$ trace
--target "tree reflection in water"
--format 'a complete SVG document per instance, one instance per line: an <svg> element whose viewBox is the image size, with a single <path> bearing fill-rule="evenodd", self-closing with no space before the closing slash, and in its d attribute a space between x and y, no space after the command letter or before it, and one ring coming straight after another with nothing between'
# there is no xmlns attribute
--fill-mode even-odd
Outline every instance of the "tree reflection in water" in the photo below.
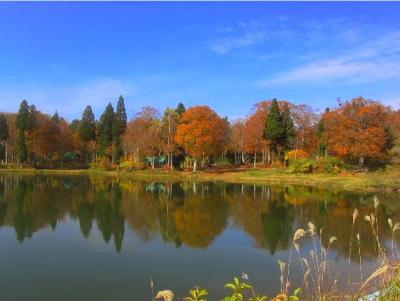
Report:
<svg viewBox="0 0 400 301"><path fill-rule="evenodd" d="M319 229L323 228L322 240L324 245L332 235L339 237L334 247L340 256L349 256L350 233L353 209L357 207L362 217L373 210L372 193L352 193L304 187L232 184L217 183L169 182L148 183L126 179L114 179L80 176L21 176L1 175L0 180L0 226L12 226L15 231L16 239L21 242L47 227L56 228L59 221L70 217L77 220L83 237L88 238L93 230L94 222L106 243L113 240L117 253L122 249L126 225L144 242L159 237L166 243L179 247L183 245L193 248L208 248L228 226L242 230L250 237L257 248L264 249L273 254L277 251L289 248L294 230L312 221ZM388 194L380 196L381 204L379 208L380 236L384 239L391 239L389 227L386 222L388 217L399 221L400 211L393 195ZM363 258L372 258L377 256L376 249L369 238L371 234L367 224L361 218L355 223L354 233L359 233L363 238L361 248ZM358 261L358 245L352 252L356 256L351 260Z"/></svg>

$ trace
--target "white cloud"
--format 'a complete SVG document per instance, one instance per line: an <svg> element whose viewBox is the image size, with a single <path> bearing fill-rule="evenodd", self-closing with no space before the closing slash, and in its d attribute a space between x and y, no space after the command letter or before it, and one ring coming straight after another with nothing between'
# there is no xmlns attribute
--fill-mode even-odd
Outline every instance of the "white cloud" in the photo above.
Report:
<svg viewBox="0 0 400 301"><path fill-rule="evenodd" d="M254 45L263 42L265 38L265 31L249 31L251 32L246 32L238 36L225 38L215 41L211 47L212 50L220 54L224 54L238 48Z"/></svg>
<svg viewBox="0 0 400 301"><path fill-rule="evenodd" d="M384 79L400 78L400 32L385 35L379 39L374 40L370 40L355 48L347 50L346 52L339 56L311 61L293 68L287 71L276 74L271 77L257 81L256 85L265 86L309 81L316 82L339 79L345 80L352 83L357 82L367 82Z"/></svg>

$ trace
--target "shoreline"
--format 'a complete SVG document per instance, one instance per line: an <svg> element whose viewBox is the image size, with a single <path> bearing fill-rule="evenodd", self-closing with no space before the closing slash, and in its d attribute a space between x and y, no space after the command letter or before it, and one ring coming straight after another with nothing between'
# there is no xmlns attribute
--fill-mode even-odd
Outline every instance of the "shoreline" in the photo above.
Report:
<svg viewBox="0 0 400 301"><path fill-rule="evenodd" d="M179 181L187 180L192 181L214 181L230 183L257 184L281 184L296 185L353 191L400 192L400 169L396 166L391 166L383 170L360 173L354 173L344 172L337 174L328 174L320 173L300 174L302 173L290 174L283 169L266 168L250 169L242 169L225 171L213 170L209 170L193 172L189 171L139 170L130 172L124 171L107 171L88 169L32 169L28 168L10 169L0 169L0 173L42 174L67 175L83 175L127 178L141 180L166 181L164 180Z"/></svg>

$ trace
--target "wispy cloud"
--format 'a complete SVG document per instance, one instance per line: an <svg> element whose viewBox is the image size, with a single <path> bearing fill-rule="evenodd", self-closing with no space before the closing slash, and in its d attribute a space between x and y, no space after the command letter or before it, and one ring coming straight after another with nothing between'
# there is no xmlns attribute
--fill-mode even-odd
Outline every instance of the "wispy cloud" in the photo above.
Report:
<svg viewBox="0 0 400 301"><path fill-rule="evenodd" d="M237 23L232 26L224 26L216 28L216 32L224 35L225 36L216 39L211 42L211 49L215 52L219 54L225 54L233 50L248 46L256 45L264 42L267 38L267 33L265 27L263 23L257 20L252 20L254 21L244 22L242 21Z"/></svg>
<svg viewBox="0 0 400 301"><path fill-rule="evenodd" d="M248 32L236 37L233 37L222 39L214 43L211 48L216 52L220 54L223 54L228 52L234 49L252 45L257 44L264 41L265 35L266 34L262 31L255 31L251 32Z"/></svg>
<svg viewBox="0 0 400 301"><path fill-rule="evenodd" d="M337 56L322 58L311 60L303 64L283 72L278 73L268 78L256 81L256 85L265 86L309 81L317 82L340 79L351 83L358 82L369 82L383 79L400 78L400 32L387 34L379 39L366 41L364 43Z"/></svg>

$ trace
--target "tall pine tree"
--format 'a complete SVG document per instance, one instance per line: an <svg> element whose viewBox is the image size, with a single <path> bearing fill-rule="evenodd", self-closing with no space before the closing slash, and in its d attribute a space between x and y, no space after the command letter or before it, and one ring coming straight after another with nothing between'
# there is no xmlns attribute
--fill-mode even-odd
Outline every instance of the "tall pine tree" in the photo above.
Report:
<svg viewBox="0 0 400 301"><path fill-rule="evenodd" d="M118 100L115 116L113 124L113 156L114 162L119 163L120 157L122 156L121 137L125 132L127 124L127 117L125 107L124 99L122 95L121 95Z"/></svg>
<svg viewBox="0 0 400 301"><path fill-rule="evenodd" d="M279 153L279 148L285 136L285 128L283 127L282 116L281 116L277 100L274 98L271 103L266 119L265 124L265 138L270 140L270 148L273 153Z"/></svg>
<svg viewBox="0 0 400 301"><path fill-rule="evenodd" d="M115 115L113 107L111 103L109 103L106 108L104 113L101 115L99 123L99 150L100 156L111 155L108 149L112 145L113 141L113 126Z"/></svg>
<svg viewBox="0 0 400 301"><path fill-rule="evenodd" d="M185 107L183 103L180 103L176 106L178 107L174 110L180 115L178 116L182 116L182 114L186 111Z"/></svg>
<svg viewBox="0 0 400 301"><path fill-rule="evenodd" d="M2 114L0 114L0 142L5 141L7 141L9 138L9 131L7 121L4 115Z"/></svg>
<svg viewBox="0 0 400 301"><path fill-rule="evenodd" d="M26 100L23 100L20 105L19 110L16 117L16 125L17 133L16 146L17 158L19 163L25 163L28 159L28 149L26 143L26 139L25 135L28 130L32 128L33 123L32 112L32 108L28 104Z"/></svg>
<svg viewBox="0 0 400 301"><path fill-rule="evenodd" d="M292 119L289 107L287 103L285 103L282 112L281 116L282 118L282 124L285 132L284 133L284 137L283 146L286 150L293 149L295 145L296 135L293 119Z"/></svg>
<svg viewBox="0 0 400 301"><path fill-rule="evenodd" d="M9 131L7 121L4 115L2 114L0 114L0 147L1 145L0 157L2 160L4 157L7 165L7 141L9 138Z"/></svg>
<svg viewBox="0 0 400 301"><path fill-rule="evenodd" d="M95 118L90 105L88 105L82 114L82 118L80 122L79 123L78 132L80 140L84 142L84 143L88 143L91 141L95 140L96 136L96 125Z"/></svg>

